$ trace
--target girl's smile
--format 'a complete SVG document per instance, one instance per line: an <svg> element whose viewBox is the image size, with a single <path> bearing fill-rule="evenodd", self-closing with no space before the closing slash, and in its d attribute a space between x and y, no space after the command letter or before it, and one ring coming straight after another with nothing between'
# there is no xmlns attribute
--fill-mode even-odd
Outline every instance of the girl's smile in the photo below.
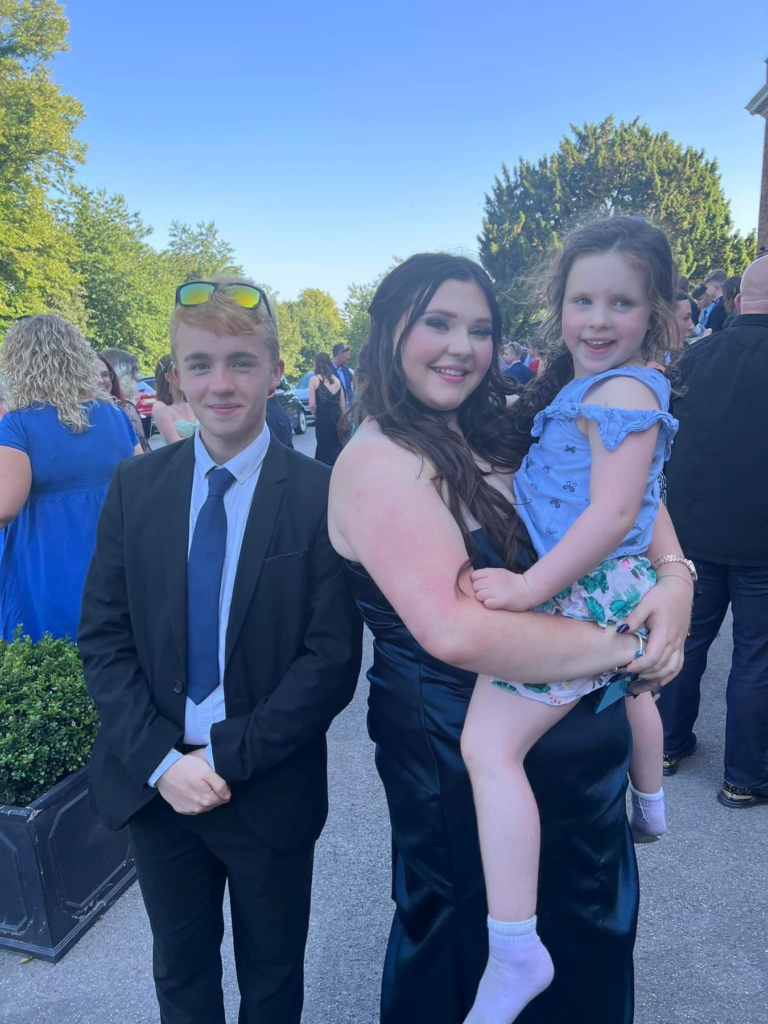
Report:
<svg viewBox="0 0 768 1024"><path fill-rule="evenodd" d="M608 252L582 256L575 261L568 277L563 303L562 326L564 340L573 358L575 377L587 376L630 363L641 363L640 350L648 329L651 312L646 275L621 253Z"/></svg>

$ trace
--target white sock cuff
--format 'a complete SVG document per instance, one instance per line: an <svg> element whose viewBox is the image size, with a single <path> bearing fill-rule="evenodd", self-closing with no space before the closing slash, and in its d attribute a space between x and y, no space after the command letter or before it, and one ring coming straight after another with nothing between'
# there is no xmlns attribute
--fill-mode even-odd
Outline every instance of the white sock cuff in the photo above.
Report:
<svg viewBox="0 0 768 1024"><path fill-rule="evenodd" d="M536 932L537 915L525 921L515 922L509 922L499 921L493 918L489 915L487 919L489 932L501 936L506 936L510 937L527 935Z"/></svg>
<svg viewBox="0 0 768 1024"><path fill-rule="evenodd" d="M642 792L636 789L630 781L630 790L632 794L642 799L653 801L658 801L664 799L664 793L663 786L656 794L650 794Z"/></svg>

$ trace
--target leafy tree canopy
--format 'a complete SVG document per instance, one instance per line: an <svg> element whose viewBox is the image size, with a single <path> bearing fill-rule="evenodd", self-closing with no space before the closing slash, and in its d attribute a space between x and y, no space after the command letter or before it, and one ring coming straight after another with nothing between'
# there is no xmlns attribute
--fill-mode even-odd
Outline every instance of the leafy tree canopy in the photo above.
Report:
<svg viewBox="0 0 768 1024"><path fill-rule="evenodd" d="M277 312L281 343L281 352L286 364L286 372L294 379L314 367L315 354L325 352L330 355L335 344L346 341L345 325L338 307L331 295L319 289L307 288L302 291L297 300L280 303Z"/></svg>
<svg viewBox="0 0 768 1024"><path fill-rule="evenodd" d="M71 264L74 243L53 213L52 194L67 189L74 167L84 159L84 146L74 138L74 131L85 113L79 101L65 94L51 81L49 63L55 54L66 50L67 21L61 5L52 0L0 0L0 323L28 312L57 311L82 325L83 311L78 277Z"/></svg>
<svg viewBox="0 0 768 1024"><path fill-rule="evenodd" d="M83 284L85 296L85 332L97 348L123 348L136 354L145 370L153 369L158 358L168 350L168 323L173 304L174 282L173 267L146 242L153 229L143 223L140 214L131 211L122 195L108 195L105 190L90 190L82 186L74 186L67 200L58 205L59 218L65 223L77 247L71 263Z"/></svg>
<svg viewBox="0 0 768 1024"><path fill-rule="evenodd" d="M162 252L176 276L176 285L190 280L209 280L221 274L236 276L242 276L244 272L242 267L234 262L234 248L220 236L214 223L201 221L194 227L175 220L170 225L168 247Z"/></svg>
<svg viewBox="0 0 768 1024"><path fill-rule="evenodd" d="M512 172L505 164L486 198L482 232L479 237L481 261L496 283L508 329L524 329L532 312L524 302L524 283L548 251L558 246L569 229L587 217L626 213L650 217L666 229L675 252L681 275L697 283L713 268L722 267L729 273L741 273L757 252L754 232L745 239L733 227L729 203L725 197L716 160L708 160L703 152L677 144L667 132L655 133L638 119L617 125L612 116L597 124L571 125L572 137L564 136L556 152L534 163L521 159Z"/></svg>
<svg viewBox="0 0 768 1024"><path fill-rule="evenodd" d="M356 365L361 350L366 341L370 325L368 310L378 287L382 280L399 264L403 262L402 258L395 256L391 265L370 282L363 285L351 284L348 289L348 293L341 310L341 315L345 325L347 343L351 348L350 362L352 366Z"/></svg>

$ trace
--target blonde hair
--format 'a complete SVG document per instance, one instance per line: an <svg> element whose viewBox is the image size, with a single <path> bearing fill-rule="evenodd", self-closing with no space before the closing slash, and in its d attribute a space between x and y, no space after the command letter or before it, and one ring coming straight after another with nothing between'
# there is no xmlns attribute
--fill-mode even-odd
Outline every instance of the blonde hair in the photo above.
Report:
<svg viewBox="0 0 768 1024"><path fill-rule="evenodd" d="M266 344L273 367L279 360L280 356L277 326L263 301L251 309L239 306L220 286L206 302L195 306L175 306L170 322L171 351L175 359L176 349L176 333L180 324L208 329L219 335L235 336L260 334ZM251 279L219 275L211 280L220 285L245 284L257 287Z"/></svg>
<svg viewBox="0 0 768 1024"><path fill-rule="evenodd" d="M8 392L8 412L35 406L51 405L56 408L60 422L76 432L82 432L90 427L88 403L95 401L112 401L111 397L103 388L95 353L77 329L65 319L56 315L42 314L22 318L14 322L6 333L0 355L0 374L4 379Z"/></svg>

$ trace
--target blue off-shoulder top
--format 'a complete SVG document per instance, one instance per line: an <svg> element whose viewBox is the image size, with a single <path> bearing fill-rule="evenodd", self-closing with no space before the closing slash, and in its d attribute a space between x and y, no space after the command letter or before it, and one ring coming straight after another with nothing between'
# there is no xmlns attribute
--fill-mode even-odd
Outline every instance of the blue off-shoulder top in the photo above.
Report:
<svg viewBox="0 0 768 1024"><path fill-rule="evenodd" d="M535 417L531 435L540 439L531 448L514 480L517 510L526 526L539 558L553 548L590 504L591 449L589 439L576 425L580 417L596 422L601 440L606 449L614 451L631 432L645 431L659 423L660 428L641 506L636 522L616 550L607 557L644 554L649 547L660 498L659 475L671 452L671 444L679 424L669 413L670 385L662 372L646 367L625 366L571 381L558 394L553 402ZM616 376L633 377L649 387L657 397L660 408L656 410L629 410L585 404L582 399L600 381Z"/></svg>

